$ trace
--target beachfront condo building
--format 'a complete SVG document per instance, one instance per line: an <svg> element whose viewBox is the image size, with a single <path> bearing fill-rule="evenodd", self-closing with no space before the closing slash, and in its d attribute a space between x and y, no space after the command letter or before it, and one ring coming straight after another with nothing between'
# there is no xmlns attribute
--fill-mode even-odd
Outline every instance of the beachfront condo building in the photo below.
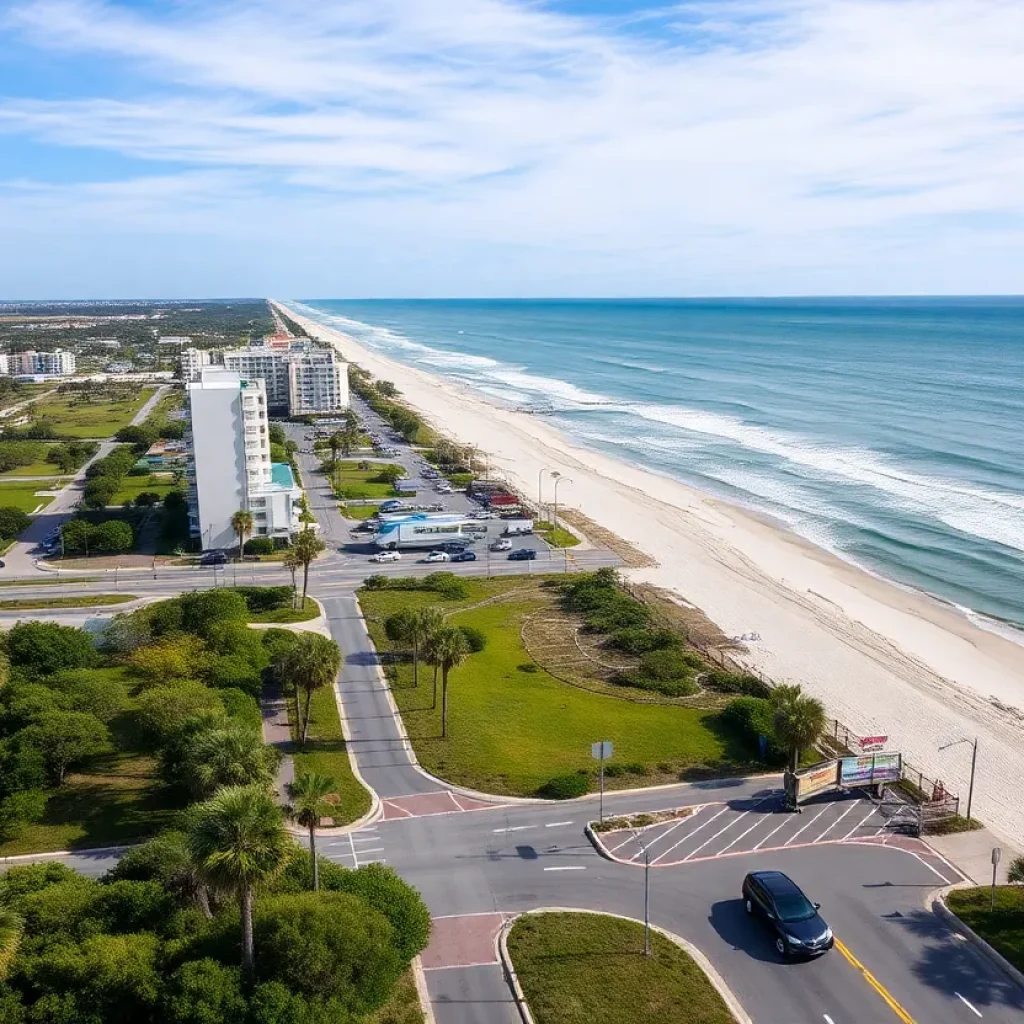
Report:
<svg viewBox="0 0 1024 1024"><path fill-rule="evenodd" d="M253 535L286 538L299 529L301 491L288 464L271 462L266 388L262 379L247 379L223 367L205 367L198 380L187 385L190 422L189 513L191 534L200 541L203 550L229 549L238 542L230 518L241 509L251 511L254 523Z"/></svg>
<svg viewBox="0 0 1024 1024"><path fill-rule="evenodd" d="M291 416L332 414L347 408L349 404L347 365L337 359L333 351L305 345L291 350L288 360L289 388L289 412Z"/></svg>
<svg viewBox="0 0 1024 1024"><path fill-rule="evenodd" d="M10 354L5 357L6 366L0 366L0 373L16 376L64 376L76 373L76 359L75 354L58 348L49 352L37 352L33 350Z"/></svg>
<svg viewBox="0 0 1024 1024"><path fill-rule="evenodd" d="M204 368L212 365L212 354L209 350L190 347L182 350L179 357L179 376L186 384L199 381Z"/></svg>
<svg viewBox="0 0 1024 1024"><path fill-rule="evenodd" d="M225 368L234 372L247 379L262 379L265 383L267 400L272 411L283 414L287 413L289 404L289 380L288 365L289 351L261 345L241 349L224 351L223 356L223 364Z"/></svg>

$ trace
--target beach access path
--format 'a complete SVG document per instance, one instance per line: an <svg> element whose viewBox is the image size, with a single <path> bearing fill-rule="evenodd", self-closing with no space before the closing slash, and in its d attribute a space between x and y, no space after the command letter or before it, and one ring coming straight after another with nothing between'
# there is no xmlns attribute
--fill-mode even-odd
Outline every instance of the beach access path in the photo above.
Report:
<svg viewBox="0 0 1024 1024"><path fill-rule="evenodd" d="M757 632L762 640L749 646L744 660L776 680L798 682L825 702L828 712L861 735L888 735L889 745L948 788L967 794L971 751L963 744L942 751L938 748L959 738L980 737L974 812L1007 840L1024 834L1024 804L1019 795L1024 774L1024 647L979 627L951 607L868 574L778 526L675 481L572 444L541 417L500 407L460 384L396 362L303 315L294 305L283 307L297 323L378 378L394 381L405 400L446 435L486 452L497 472L525 494L536 495L540 470L556 470L568 478L558 498L651 556L659 565L632 573L632 578L668 588L699 607L729 635Z"/></svg>

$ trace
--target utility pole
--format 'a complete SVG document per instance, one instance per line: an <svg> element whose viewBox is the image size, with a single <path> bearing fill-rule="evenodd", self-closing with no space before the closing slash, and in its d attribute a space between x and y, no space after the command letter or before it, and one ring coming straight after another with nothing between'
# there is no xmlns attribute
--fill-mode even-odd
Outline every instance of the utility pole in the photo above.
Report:
<svg viewBox="0 0 1024 1024"><path fill-rule="evenodd" d="M650 957L650 918L649 914L650 896L649 878L650 858L649 848L642 839L639 831L634 829L633 834L635 840L643 852L645 869L644 874L644 957Z"/></svg>
<svg viewBox="0 0 1024 1024"><path fill-rule="evenodd" d="M970 776L966 818L968 825L970 825L972 814L973 791L974 787L976 768L978 745L978 737L976 736L973 741L966 738L961 738L940 746L938 749L941 751L963 743L972 743L972 752Z"/></svg>

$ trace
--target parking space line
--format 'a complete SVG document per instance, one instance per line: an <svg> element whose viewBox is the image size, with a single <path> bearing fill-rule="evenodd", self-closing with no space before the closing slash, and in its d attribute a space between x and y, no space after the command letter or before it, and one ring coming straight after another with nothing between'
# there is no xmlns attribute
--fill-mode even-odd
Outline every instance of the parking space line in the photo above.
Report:
<svg viewBox="0 0 1024 1024"><path fill-rule="evenodd" d="M693 851L683 859L683 863L687 861L725 832L736 824L763 802L769 798L765 797L755 803L745 811L742 812L737 818L730 822Z"/></svg>
<svg viewBox="0 0 1024 1024"><path fill-rule="evenodd" d="M787 846L794 840L804 831L811 826L825 814L828 809L829 805L826 805L818 814L803 826L782 845Z"/></svg>
<svg viewBox="0 0 1024 1024"><path fill-rule="evenodd" d="M522 831L538 827L534 825L523 825L519 826L493 829L494 834Z"/></svg>
<svg viewBox="0 0 1024 1024"><path fill-rule="evenodd" d="M558 822L549 823L545 824L546 829L547 828L559 827L572 825L574 823L571 821L562 821Z"/></svg>
<svg viewBox="0 0 1024 1024"><path fill-rule="evenodd" d="M610 852L613 853L630 843L635 841L635 837L633 835L629 835L626 839L612 848Z"/></svg>
<svg viewBox="0 0 1024 1024"><path fill-rule="evenodd" d="M676 829L690 820L690 817L684 817L677 822L666 829L647 843L648 849L655 843L663 839L670 834Z"/></svg>
<svg viewBox="0 0 1024 1024"><path fill-rule="evenodd" d="M752 852L758 850L774 835L793 819L791 815L785 814L783 816L783 821L770 832L756 845L752 848Z"/></svg>
<svg viewBox="0 0 1024 1024"><path fill-rule="evenodd" d="M685 835L651 862L652 865L661 860L669 853L709 824L730 808L726 805L719 811L705 822Z"/></svg>
<svg viewBox="0 0 1024 1024"><path fill-rule="evenodd" d="M821 833L818 836L813 842L816 843L820 841L830 830L836 826L852 811L856 808L861 801L856 800L851 803L849 808L845 811Z"/></svg>
<svg viewBox="0 0 1024 1024"><path fill-rule="evenodd" d="M747 835L763 823L765 819L759 819L739 836L726 846L719 851L718 855L724 854L734 846ZM767 820L771 820L769 815Z"/></svg>

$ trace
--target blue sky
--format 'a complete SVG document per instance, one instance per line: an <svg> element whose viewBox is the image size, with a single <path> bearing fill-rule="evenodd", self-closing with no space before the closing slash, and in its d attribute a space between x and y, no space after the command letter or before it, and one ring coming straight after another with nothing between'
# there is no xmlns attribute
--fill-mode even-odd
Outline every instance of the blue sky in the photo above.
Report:
<svg viewBox="0 0 1024 1024"><path fill-rule="evenodd" d="M1024 293L1024 4L1017 0L530 0L0 0L0 298L261 295L316 297Z"/></svg>

